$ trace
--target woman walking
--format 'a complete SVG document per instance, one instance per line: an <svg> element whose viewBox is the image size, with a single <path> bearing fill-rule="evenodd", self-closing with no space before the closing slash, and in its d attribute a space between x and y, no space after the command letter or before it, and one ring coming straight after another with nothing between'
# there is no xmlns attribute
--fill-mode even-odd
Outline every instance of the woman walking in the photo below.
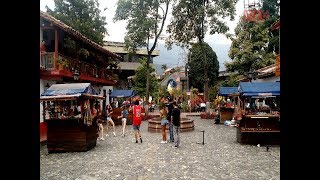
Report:
<svg viewBox="0 0 320 180"><path fill-rule="evenodd" d="M167 115L168 114L167 111L166 106L163 104L161 104L160 116L161 120L162 137L162 139L161 143L167 143L166 125L168 124Z"/></svg>
<svg viewBox="0 0 320 180"><path fill-rule="evenodd" d="M107 119L106 134L107 138L108 136L108 123L112 123L111 124L113 127L113 135L116 136L115 129L115 125L112 119L112 116L113 112L112 108L110 104L108 104L106 108L107 114Z"/></svg>

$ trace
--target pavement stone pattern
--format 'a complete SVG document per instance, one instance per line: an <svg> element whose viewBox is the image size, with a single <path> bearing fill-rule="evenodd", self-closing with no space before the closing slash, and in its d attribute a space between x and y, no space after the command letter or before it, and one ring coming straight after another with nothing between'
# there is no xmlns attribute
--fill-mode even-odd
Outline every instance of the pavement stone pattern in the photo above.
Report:
<svg viewBox="0 0 320 180"><path fill-rule="evenodd" d="M154 133L148 132L148 122L143 120L141 128L143 143L135 143L133 132L132 125L128 125L126 129L127 133L125 137L121 137L121 126L116 126L117 137L112 136L112 128L109 128L108 136L104 141L98 140L97 146L86 152L48 153L46 145L40 145L40 179L43 180L114 180L157 180L178 179L199 180L197 179L224 180L276 180L280 179L280 146L273 146L267 151L265 146L258 147L257 145L242 145L236 142L236 128L214 123L213 119L202 119L198 116L190 116L194 121L195 127L194 131L181 133L181 144L180 148L173 148L174 143L160 144L162 138L160 133ZM202 143L203 131L204 129L204 146Z"/></svg>

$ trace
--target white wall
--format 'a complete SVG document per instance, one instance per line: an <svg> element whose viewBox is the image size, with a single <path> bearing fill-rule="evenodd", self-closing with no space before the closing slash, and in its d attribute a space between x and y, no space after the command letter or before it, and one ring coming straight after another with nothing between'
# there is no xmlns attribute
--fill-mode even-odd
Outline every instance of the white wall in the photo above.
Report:
<svg viewBox="0 0 320 180"><path fill-rule="evenodd" d="M109 89L113 90L113 86L103 86L101 89L101 93L100 91L101 95L103 95L103 89L107 90L106 91L106 104L110 104L112 102L109 102L109 93L108 95Z"/></svg>
<svg viewBox="0 0 320 180"><path fill-rule="evenodd" d="M40 93L39 98L40 96L44 91L45 87L47 83L51 86L52 84L56 84L56 83L55 81L51 81L40 79ZM40 104L40 123L44 121L43 119L42 112L43 114L42 110L43 112L43 106L41 102Z"/></svg>
<svg viewBox="0 0 320 180"><path fill-rule="evenodd" d="M44 80L40 79L40 96L44 91L44 86L45 86L43 81ZM40 105L40 123L43 122L43 115L42 117L43 106L41 102Z"/></svg>
<svg viewBox="0 0 320 180"><path fill-rule="evenodd" d="M266 78L259 79L253 80L251 81L253 82L273 82L280 81L280 77L274 76Z"/></svg>
<svg viewBox="0 0 320 180"><path fill-rule="evenodd" d="M40 43L43 39L43 32L41 28L40 29Z"/></svg>

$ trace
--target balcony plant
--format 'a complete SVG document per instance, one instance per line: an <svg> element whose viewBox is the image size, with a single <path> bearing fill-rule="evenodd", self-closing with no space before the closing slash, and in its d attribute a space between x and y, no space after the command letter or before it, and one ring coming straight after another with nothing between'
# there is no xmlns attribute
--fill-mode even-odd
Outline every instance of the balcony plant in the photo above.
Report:
<svg viewBox="0 0 320 180"><path fill-rule="evenodd" d="M59 69L65 69L69 67L69 61L67 59L63 58L58 58L57 62L58 68Z"/></svg>

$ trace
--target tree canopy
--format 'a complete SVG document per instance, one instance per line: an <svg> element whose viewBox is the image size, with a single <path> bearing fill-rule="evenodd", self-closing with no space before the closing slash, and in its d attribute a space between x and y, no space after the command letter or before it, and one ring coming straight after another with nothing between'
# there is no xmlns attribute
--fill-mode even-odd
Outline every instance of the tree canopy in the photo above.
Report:
<svg viewBox="0 0 320 180"><path fill-rule="evenodd" d="M234 20L235 5L238 0L198 0L179 0L173 5L172 18L167 28L167 32L171 35L166 39L166 45L168 46L169 50L174 42L177 45L182 47L190 45L193 42L203 40L208 30L209 34L222 33L226 33L229 29L225 21L228 16L230 20Z"/></svg>
<svg viewBox="0 0 320 180"><path fill-rule="evenodd" d="M132 89L137 91L137 92L141 97L146 96L146 88L145 88L147 80L148 75L146 74L148 73L147 68L147 60L146 58L142 58L141 60L140 58L141 67L140 65L136 71L135 75L133 78L133 84L134 84ZM152 66L149 70L150 74L149 73L150 81L150 95L153 97L158 97L159 95L159 88L160 86L156 77L155 70Z"/></svg>
<svg viewBox="0 0 320 180"><path fill-rule="evenodd" d="M136 48L141 47L147 47L148 55L146 66L146 75L147 81L145 82L146 94L147 98L150 95L149 90L151 90L150 83L150 79L149 75L150 73L149 68L149 64L151 60L151 55L157 44L159 38L163 30L164 24L167 17L168 10L169 6L171 0L119 0L117 3L117 7L116 12L114 17L114 21L127 20L127 24L126 28L127 30L125 38L126 48L129 50L134 52ZM151 39L154 42L150 43ZM151 45L151 47L148 46Z"/></svg>
<svg viewBox="0 0 320 180"><path fill-rule="evenodd" d="M161 67L161 68L164 72L167 68L167 64L162 64Z"/></svg>
<svg viewBox="0 0 320 180"><path fill-rule="evenodd" d="M101 11L99 8L98 0L54 0L55 6L53 10L46 6L47 12L49 14L78 31L87 37L91 40L103 46L103 37L107 34L107 30L105 26L107 24L104 16L100 15Z"/></svg>
<svg viewBox="0 0 320 180"><path fill-rule="evenodd" d="M181 0L175 2L173 6L172 16L173 16L170 23L167 28L167 32L171 35L166 39L166 44L169 49L171 49L173 43L179 46L183 47L187 47L194 42L199 42L202 53L201 54L204 60L202 65L205 66L203 70L204 74L202 84L204 84L204 100L208 102L208 67L208 62L204 48L204 37L209 30L209 34L222 33L226 33L229 29L226 24L225 20L228 16L232 21L234 18L236 0Z"/></svg>
<svg viewBox="0 0 320 180"><path fill-rule="evenodd" d="M196 43L192 45L192 46L189 53L188 60L190 68L189 72L189 76L190 86L192 86L197 89L201 92L203 92L204 76L203 72L205 67L203 65L204 63L204 59L202 57L202 53L200 45L200 43ZM218 77L219 71L219 62L217 58L216 54L213 50L207 43L203 43L204 52L206 53L207 61L207 68L211 71L208 71L208 75L209 81L208 80L209 86L213 86L215 83Z"/></svg>
<svg viewBox="0 0 320 180"><path fill-rule="evenodd" d="M267 66L275 63L275 53L279 52L279 31L271 32L269 27L279 18L278 11L279 5L276 0L267 0L269 1L264 1L263 5L262 10L269 14L266 20L264 19L257 21L246 21L242 15L235 29L235 37L231 37L232 41L231 46L229 50L229 57L233 60L225 64L228 71L237 71L241 74Z"/></svg>

